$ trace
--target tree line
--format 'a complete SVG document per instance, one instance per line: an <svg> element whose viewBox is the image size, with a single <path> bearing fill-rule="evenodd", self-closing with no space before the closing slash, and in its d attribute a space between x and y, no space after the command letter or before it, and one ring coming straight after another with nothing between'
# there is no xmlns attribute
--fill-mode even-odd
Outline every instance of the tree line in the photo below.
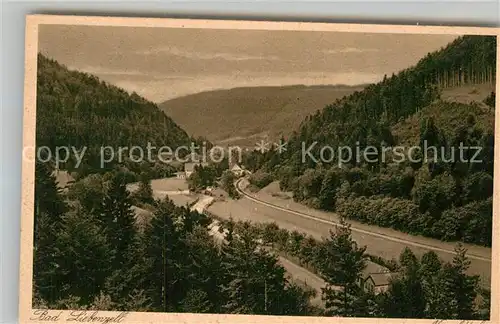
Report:
<svg viewBox="0 0 500 324"><path fill-rule="evenodd" d="M234 183L236 179L235 175L228 169L228 159L226 158L219 163L211 163L204 166L201 164L194 166L193 172L187 180L188 184L189 190L193 192L200 192L210 187L217 186L226 192L230 197L235 199L239 198L239 194L236 189Z"/></svg>

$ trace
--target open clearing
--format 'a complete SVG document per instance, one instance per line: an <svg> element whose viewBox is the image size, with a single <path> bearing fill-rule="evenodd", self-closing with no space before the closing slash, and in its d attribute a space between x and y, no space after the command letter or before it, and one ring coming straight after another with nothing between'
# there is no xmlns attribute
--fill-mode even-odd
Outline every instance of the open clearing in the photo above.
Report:
<svg viewBox="0 0 500 324"><path fill-rule="evenodd" d="M158 190L163 191L181 191L188 190L188 185L186 181L182 179L180 179L173 177L169 177L171 178L156 179L151 181L151 186L154 191Z"/></svg>

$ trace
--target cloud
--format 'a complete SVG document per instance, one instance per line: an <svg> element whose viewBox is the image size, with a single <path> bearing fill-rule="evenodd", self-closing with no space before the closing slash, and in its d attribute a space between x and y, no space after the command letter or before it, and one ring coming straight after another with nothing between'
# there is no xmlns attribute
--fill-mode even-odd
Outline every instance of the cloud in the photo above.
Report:
<svg viewBox="0 0 500 324"><path fill-rule="evenodd" d="M153 72L149 70L142 71L138 70L132 70L128 69L122 70L118 69L114 70L97 66L79 66L73 65L68 67L68 69L88 73L107 80L111 80L110 82L114 83L118 80L154 81L156 80L165 81L179 81L192 80L196 78L195 76L174 74L167 74L161 73L157 71Z"/></svg>
<svg viewBox="0 0 500 324"><path fill-rule="evenodd" d="M102 76L106 75L111 76L143 76L147 73L137 70L132 70L128 69L122 70L115 70L102 67L98 66L91 66L88 65L84 66L68 66L68 69L72 70L76 70L98 76Z"/></svg>
<svg viewBox="0 0 500 324"><path fill-rule="evenodd" d="M220 59L230 61L238 61L261 60L279 60L279 57L271 55L267 56L257 55L249 55L241 53L231 53L217 52L209 53L195 52L183 50L175 47L159 47L154 49L139 51L136 52L136 54L144 55L165 54L177 56L186 58L190 59L207 60L213 60Z"/></svg>
<svg viewBox="0 0 500 324"><path fill-rule="evenodd" d="M378 52L380 51L379 49L371 48L358 48L348 47L346 48L338 49L334 49L324 50L323 52L327 54L338 54L357 53Z"/></svg>

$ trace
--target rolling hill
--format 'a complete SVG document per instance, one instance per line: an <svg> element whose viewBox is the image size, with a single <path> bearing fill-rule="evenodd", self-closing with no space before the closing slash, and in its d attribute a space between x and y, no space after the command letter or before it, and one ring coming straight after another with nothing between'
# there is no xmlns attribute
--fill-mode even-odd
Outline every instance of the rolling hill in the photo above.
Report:
<svg viewBox="0 0 500 324"><path fill-rule="evenodd" d="M296 129L304 118L338 99L364 88L364 86L329 85L321 86L311 86L298 85L294 86L264 87L245 87L222 90L209 91L185 96L169 100L158 106L177 123L192 135L204 137L215 143L223 145L233 145L252 146L262 138L276 139L283 135L287 137L292 130Z"/></svg>

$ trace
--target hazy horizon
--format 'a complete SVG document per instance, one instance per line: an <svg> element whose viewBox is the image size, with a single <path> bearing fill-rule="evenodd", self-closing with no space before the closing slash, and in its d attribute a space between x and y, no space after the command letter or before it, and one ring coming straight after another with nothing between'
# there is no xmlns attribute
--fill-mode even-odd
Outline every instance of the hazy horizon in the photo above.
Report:
<svg viewBox="0 0 500 324"><path fill-rule="evenodd" d="M286 31L232 30L90 26L40 25L39 52L73 69L93 74L106 81L158 103L174 98L205 91L257 86L326 85L353 85L373 83L382 79L385 73L389 75L415 64L428 53L439 49L455 39L457 35L425 35Z"/></svg>

